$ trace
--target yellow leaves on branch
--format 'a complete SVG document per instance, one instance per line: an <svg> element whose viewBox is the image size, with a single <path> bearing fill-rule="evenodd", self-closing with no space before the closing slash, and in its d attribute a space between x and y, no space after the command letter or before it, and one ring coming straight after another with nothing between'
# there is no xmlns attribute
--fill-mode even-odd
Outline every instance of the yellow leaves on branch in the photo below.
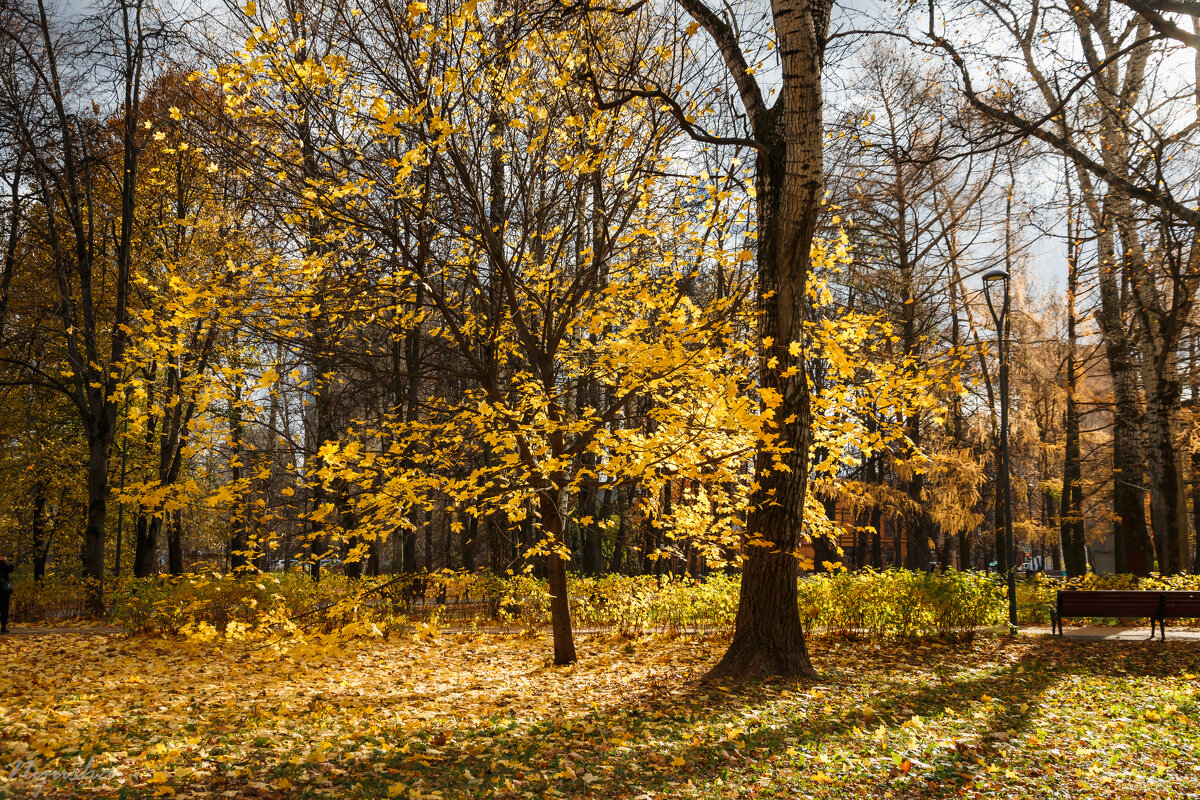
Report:
<svg viewBox="0 0 1200 800"><path fill-rule="evenodd" d="M244 53L210 75L233 117L273 124L258 134L267 173L296 198L287 223L321 233L321 242L300 254L275 254L250 281L279 335L305 338L316 318L334 327L358 318L399 331L415 330L447 352L487 351L505 377L502 389L469 385L457 396L423 398L421 418L355 420L338 440L321 443L305 479L352 497L345 509L320 508L310 517L341 536L382 542L407 515L443 502L468 517L503 512L511 520L522 520L547 495L574 496L587 487L613 487L636 479L652 496L686 480L709 511L693 514L677 509L670 525L701 542L717 518L735 520L744 513L750 457L764 451L782 471L787 444L776 439L783 393L759 384L752 305L745 292L697 301L689 290L701 266L745 276L754 258L753 233L710 236L713 226L731 232L741 227L732 188L711 175L670 180L671 153L652 107L638 100L610 114L593 111L590 88L573 79L580 65L575 32L565 28L514 42L499 61L491 48L489 25L471 2L446 15L424 2L409 2L402 23L412 46L398 53L408 76L426 76L429 63L449 63L410 92L399 82L378 86L342 55L316 56L282 24L256 27ZM562 196L590 197L597 182L608 196L629 198L629 209L603 258L607 283L576 288L579 270L594 269L596 255L577 242L583 220L553 221L535 233L469 218L437 227L435 267L400 263L355 220L382 194L409 218L419 218L443 201L430 195L430 166L447 175L490 152L503 161L524 157L543 165ZM903 440L894 420L930 398L916 371L880 356L892 332L876 317L825 313L806 330L805 342L763 343L784 380L795 380L803 358L825 364L833 380L814 397L815 442L831 455L816 468L832 472L853 451L868 454ZM295 168L302 144L288 135L307 120L312 101L370 145L343 145L342 166L303 176ZM376 304L322 293L320 302L307 301L294 288L373 279L383 274L393 294ZM834 274L849 257L845 234L812 245L814 271ZM471 313L497 273L513 287L501 314ZM219 306L223 296L193 281L176 303L186 313ZM253 368L227 379L259 393L276 391L278 370ZM552 344L550 371L528 347L529 335L562 325ZM808 302L824 310L833 303L829 286L813 279ZM368 146L387 153L379 172L357 170ZM235 503L237 490L218 490L209 499L215 508ZM605 389L590 399L579 388L593 383ZM299 505L303 497L289 486L282 496ZM420 313L412 311L418 286L425 297ZM487 132L476 146L466 131ZM309 390L329 376L311 376Z"/></svg>

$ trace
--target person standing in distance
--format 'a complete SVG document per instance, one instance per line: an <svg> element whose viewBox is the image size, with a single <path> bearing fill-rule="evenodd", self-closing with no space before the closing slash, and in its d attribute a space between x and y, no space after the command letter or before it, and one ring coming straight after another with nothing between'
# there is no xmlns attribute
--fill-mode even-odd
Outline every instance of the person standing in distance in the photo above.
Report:
<svg viewBox="0 0 1200 800"><path fill-rule="evenodd" d="M11 580L11 575L15 567L9 563L6 555L0 555L0 634L7 634L10 602L13 591Z"/></svg>

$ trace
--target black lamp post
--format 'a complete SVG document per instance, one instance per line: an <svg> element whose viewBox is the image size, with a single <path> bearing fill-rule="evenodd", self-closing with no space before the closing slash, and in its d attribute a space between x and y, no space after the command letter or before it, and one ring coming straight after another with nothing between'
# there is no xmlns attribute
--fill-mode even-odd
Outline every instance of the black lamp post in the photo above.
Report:
<svg viewBox="0 0 1200 800"><path fill-rule="evenodd" d="M1003 270L992 270L983 275L984 294L998 333L1000 401L1001 411L1001 446L1003 466L1000 473L1005 499L1005 528L1006 572L1010 628L1015 631L1017 623L1015 577L1016 569L1012 520L1012 504L1009 447L1009 435L1008 348L1010 293L1010 274ZM991 291L993 284L1002 283L1003 301L998 314L992 298Z"/></svg>

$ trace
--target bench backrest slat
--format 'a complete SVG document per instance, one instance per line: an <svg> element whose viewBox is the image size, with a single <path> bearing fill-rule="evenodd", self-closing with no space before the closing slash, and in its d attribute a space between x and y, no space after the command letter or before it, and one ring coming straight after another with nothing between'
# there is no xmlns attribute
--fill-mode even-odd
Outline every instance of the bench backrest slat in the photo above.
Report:
<svg viewBox="0 0 1200 800"><path fill-rule="evenodd" d="M1169 591L1164 593L1164 612L1166 616L1187 618L1200 617L1200 591Z"/></svg>
<svg viewBox="0 0 1200 800"><path fill-rule="evenodd" d="M1200 617L1200 592L1192 591L1129 590L1059 590L1057 598L1058 612L1063 616L1137 616L1156 617L1160 616L1181 618Z"/></svg>

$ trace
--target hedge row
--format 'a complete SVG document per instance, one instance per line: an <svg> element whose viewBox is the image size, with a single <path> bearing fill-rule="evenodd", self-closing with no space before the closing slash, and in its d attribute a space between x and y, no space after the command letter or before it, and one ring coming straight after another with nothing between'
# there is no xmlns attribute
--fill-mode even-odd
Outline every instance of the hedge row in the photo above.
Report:
<svg viewBox="0 0 1200 800"><path fill-rule="evenodd" d="M536 627L549 623L550 596L545 582L526 575L442 572L429 575L351 579L329 573L316 585L303 573L295 572L237 577L210 574L123 581L110 588L111 619L131 632L190 633L200 630L221 634L295 630L335 631L348 628L384 633L418 623ZM798 608L806 630L884 638L961 634L1002 626L1008 614L1003 584L997 576L971 572L923 573L888 569L803 576L798 582ZM601 577L571 576L568 587L574 625L582 629L609 629L632 635L645 632L728 634L734 628L740 577L714 573L697 582L687 578L612 575ZM1018 620L1024 624L1048 624L1047 611L1058 588L1200 589L1200 576L1089 576L1064 582L1039 576L1018 583ZM79 616L85 608L86 584L80 580L49 577L39 583L18 582L14 599L18 621Z"/></svg>

